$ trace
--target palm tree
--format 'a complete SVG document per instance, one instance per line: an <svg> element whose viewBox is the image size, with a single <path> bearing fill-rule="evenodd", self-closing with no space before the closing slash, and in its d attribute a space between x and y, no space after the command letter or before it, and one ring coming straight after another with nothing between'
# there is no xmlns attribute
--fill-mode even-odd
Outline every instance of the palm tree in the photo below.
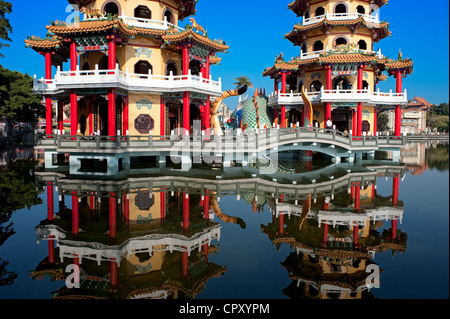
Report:
<svg viewBox="0 0 450 319"><path fill-rule="evenodd" d="M234 79L237 81L233 84L236 85L237 87L241 87L246 85L250 88L254 88L254 86L250 79L246 76L241 75L240 77Z"/></svg>

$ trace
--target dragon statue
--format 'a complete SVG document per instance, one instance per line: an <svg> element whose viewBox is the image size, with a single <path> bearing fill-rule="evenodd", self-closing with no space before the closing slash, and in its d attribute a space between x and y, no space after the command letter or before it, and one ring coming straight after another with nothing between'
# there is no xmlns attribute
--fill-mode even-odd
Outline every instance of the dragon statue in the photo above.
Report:
<svg viewBox="0 0 450 319"><path fill-rule="evenodd" d="M214 135L224 136L222 135L224 135L218 115L219 111L221 105L224 100L230 97L236 96L240 96L246 93L248 88L246 85L241 87L234 90L229 90L225 92L219 97L215 100L211 106L210 114L211 116L211 128L213 129Z"/></svg>

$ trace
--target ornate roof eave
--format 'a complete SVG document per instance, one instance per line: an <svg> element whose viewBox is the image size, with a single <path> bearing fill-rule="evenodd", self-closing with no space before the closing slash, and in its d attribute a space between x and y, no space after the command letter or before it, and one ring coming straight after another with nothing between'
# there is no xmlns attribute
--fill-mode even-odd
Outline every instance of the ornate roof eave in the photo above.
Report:
<svg viewBox="0 0 450 319"><path fill-rule="evenodd" d="M106 19L82 21L72 25L68 25L64 22L58 21L54 22L53 21L51 25L47 26L47 30L53 34L55 34L63 38L69 36L83 35L104 34L108 32L112 32L117 34L123 37L132 37L138 35L139 28L131 27L123 23L123 21L115 17Z"/></svg>
<svg viewBox="0 0 450 319"><path fill-rule="evenodd" d="M217 40L212 40L205 36L195 32L191 29L187 29L180 32L175 32L168 30L162 38L165 43L170 44L183 44L187 42L194 44L198 44L204 47L208 48L213 52L225 52L230 48L223 41Z"/></svg>
<svg viewBox="0 0 450 319"><path fill-rule="evenodd" d="M332 28L341 26L348 27L352 29L352 31L362 27L368 28L372 33L373 37L377 42L391 35L391 33L389 30L389 23L383 22L379 24L371 23L366 22L361 16L357 19L351 20L340 20L336 21L330 20L325 19L320 22L313 24L307 26L295 25L293 30L289 33L285 35L285 38L292 42L295 46L300 44L310 31L318 29L323 29L324 32L329 32Z"/></svg>
<svg viewBox="0 0 450 319"><path fill-rule="evenodd" d="M52 62L54 65L58 65L62 62L66 62L69 57L69 50L59 38L55 36L51 37L47 37L42 39L38 37L32 36L24 40L25 44L25 47L30 48L37 52L37 53L41 54L45 52L49 52L53 53L52 56Z"/></svg>

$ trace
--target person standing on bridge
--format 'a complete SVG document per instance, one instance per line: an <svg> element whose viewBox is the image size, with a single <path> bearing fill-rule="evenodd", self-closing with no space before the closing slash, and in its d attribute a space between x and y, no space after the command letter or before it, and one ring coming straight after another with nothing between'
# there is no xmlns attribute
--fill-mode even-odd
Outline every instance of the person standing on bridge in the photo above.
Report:
<svg viewBox="0 0 450 319"><path fill-rule="evenodd" d="M333 124L330 118L329 117L326 123L326 129L332 129Z"/></svg>

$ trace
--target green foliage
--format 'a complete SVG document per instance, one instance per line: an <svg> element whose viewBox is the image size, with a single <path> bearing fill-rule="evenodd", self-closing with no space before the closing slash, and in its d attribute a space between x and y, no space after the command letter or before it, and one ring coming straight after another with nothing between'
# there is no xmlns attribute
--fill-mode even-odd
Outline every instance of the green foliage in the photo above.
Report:
<svg viewBox="0 0 450 319"><path fill-rule="evenodd" d="M432 146L425 151L426 163L430 168L435 169L442 172L449 170L450 157L449 156L449 144L436 144L438 145Z"/></svg>
<svg viewBox="0 0 450 319"><path fill-rule="evenodd" d="M383 112L384 113L379 114L378 121L378 125L379 129L377 129L381 132L387 131L389 128L388 124L389 122L389 117L387 113Z"/></svg>
<svg viewBox="0 0 450 319"><path fill-rule="evenodd" d="M449 104L447 103L442 103L438 106L432 106L430 111L428 114L428 116L449 116Z"/></svg>
<svg viewBox="0 0 450 319"><path fill-rule="evenodd" d="M41 100L37 95L32 92L33 84L33 79L31 76L15 71L11 71L1 66L0 67L0 117L5 117L10 122L37 122L38 118L45 116L45 107L42 105Z"/></svg>
<svg viewBox="0 0 450 319"><path fill-rule="evenodd" d="M449 130L449 116L443 115L438 115L432 116L428 115L427 118L427 126L433 130L437 130L439 132L448 132Z"/></svg>
<svg viewBox="0 0 450 319"><path fill-rule="evenodd" d="M430 129L434 131L435 130L439 132L448 132L449 130L449 104L447 103L441 103L441 104L437 106L433 105L427 115L427 125Z"/></svg>
<svg viewBox="0 0 450 319"><path fill-rule="evenodd" d="M246 85L250 88L254 88L254 86L250 79L246 76L241 75L240 77L236 78L235 79L236 82L233 84L236 85L237 87L241 87Z"/></svg>
<svg viewBox="0 0 450 319"><path fill-rule="evenodd" d="M25 160L21 161L14 161L9 163L6 171L0 171L0 215L2 216L27 207L28 208L42 203L42 200L38 197L42 190L43 189L36 189L34 178L34 170L36 166L36 162L31 160Z"/></svg>
<svg viewBox="0 0 450 319"><path fill-rule="evenodd" d="M10 14L12 11L12 4L8 2L1 0L0 1L0 40L2 41L6 41L10 42L12 41L9 36L10 33L12 33L12 28L9 21L6 17L6 14ZM0 49L4 47L9 47L9 44L4 43L0 41ZM1 54L0 52L0 57L5 57Z"/></svg>

